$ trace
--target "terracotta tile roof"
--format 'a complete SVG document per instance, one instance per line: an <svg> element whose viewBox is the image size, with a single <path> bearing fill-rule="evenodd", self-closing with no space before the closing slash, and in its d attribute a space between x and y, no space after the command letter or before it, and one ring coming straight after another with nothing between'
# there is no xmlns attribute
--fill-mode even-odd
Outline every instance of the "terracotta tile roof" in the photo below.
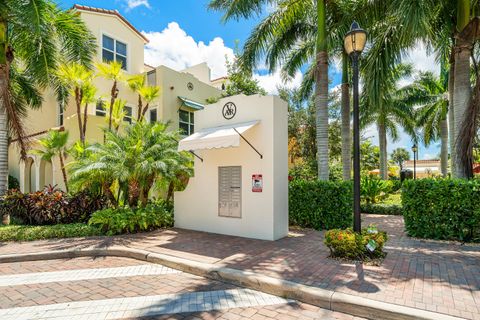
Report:
<svg viewBox="0 0 480 320"><path fill-rule="evenodd" d="M87 6L84 5L74 4L73 8L78 10L81 11L87 11L100 13L112 15L116 16L120 19L136 33L148 43L149 41L148 39L125 18L116 10L112 10Z"/></svg>

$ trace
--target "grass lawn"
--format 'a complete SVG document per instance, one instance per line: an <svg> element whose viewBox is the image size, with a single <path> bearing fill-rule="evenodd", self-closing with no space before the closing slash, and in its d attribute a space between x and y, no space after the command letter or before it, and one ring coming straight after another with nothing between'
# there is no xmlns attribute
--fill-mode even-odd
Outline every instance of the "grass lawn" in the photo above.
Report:
<svg viewBox="0 0 480 320"><path fill-rule="evenodd" d="M397 192L392 194L391 194L385 199L379 202L379 203L389 205L397 205L401 206L401 192Z"/></svg>
<svg viewBox="0 0 480 320"><path fill-rule="evenodd" d="M0 242L11 241L28 241L48 239L94 236L102 235L102 232L98 228L84 224L78 223L76 224L64 224L44 226L11 225L8 226L0 225Z"/></svg>

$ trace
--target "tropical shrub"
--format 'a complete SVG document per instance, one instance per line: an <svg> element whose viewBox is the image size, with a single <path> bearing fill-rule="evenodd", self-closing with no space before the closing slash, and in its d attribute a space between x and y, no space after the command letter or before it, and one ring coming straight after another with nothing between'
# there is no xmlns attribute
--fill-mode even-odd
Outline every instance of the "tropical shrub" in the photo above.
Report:
<svg viewBox="0 0 480 320"><path fill-rule="evenodd" d="M102 235L101 230L95 227L87 225L83 223L76 223L74 224L62 224L43 226L12 225L8 226L0 226L0 242L9 241L29 241L46 239L79 237L96 236Z"/></svg>
<svg viewBox="0 0 480 320"><path fill-rule="evenodd" d="M345 228L351 226L352 222L352 208L353 190L351 182L346 182L314 181L294 180L289 185L289 220L292 225L308 228L320 229Z"/></svg>
<svg viewBox="0 0 480 320"><path fill-rule="evenodd" d="M16 190L10 190L4 196L0 198L0 214L10 214L18 218L28 225L40 225L63 224L83 222L87 222L92 213L105 207L106 202L103 196L95 195L85 192L81 192L74 195L66 195L63 191L51 186L47 186L44 190L33 193L24 194Z"/></svg>
<svg viewBox="0 0 480 320"><path fill-rule="evenodd" d="M336 229L330 230L325 233L325 237L324 244L330 249L331 257L336 257L354 260L363 260L371 258L380 258L384 256L383 248L388 238L386 233L382 231L378 231L375 226L369 226L368 228L362 229L361 233L354 232L351 228L345 229Z"/></svg>
<svg viewBox="0 0 480 320"><path fill-rule="evenodd" d="M469 241L480 241L480 181L475 179L473 180L451 179L420 179L404 181L402 191L402 198L403 212L406 230L410 236L424 238Z"/></svg>
<svg viewBox="0 0 480 320"><path fill-rule="evenodd" d="M168 209L166 205L148 204L143 208L132 209L127 207L119 208L110 208L98 211L93 214L88 223L89 225L97 227L109 235L128 233L133 233L153 230L159 228L163 228L172 227L174 222L173 215Z"/></svg>
<svg viewBox="0 0 480 320"><path fill-rule="evenodd" d="M368 177L363 177L361 180L361 196L362 200L368 204L372 203L376 203L381 200L387 197L392 188L392 183L389 181L376 178Z"/></svg>
<svg viewBox="0 0 480 320"><path fill-rule="evenodd" d="M9 175L8 180L8 189L14 189L19 190L20 188L20 184L17 178L13 177L14 176Z"/></svg>
<svg viewBox="0 0 480 320"><path fill-rule="evenodd" d="M127 205L132 208L139 206L143 207L147 205L150 192L154 186L160 183L169 186L170 182L178 180L179 176L190 176L192 172L192 156L187 152L177 152L178 140L178 132L167 130L168 125L164 123L156 123L152 124L141 121L126 127L123 132L105 131L105 143L89 145L83 152L78 154L71 166L71 176L70 180L73 190L83 190L93 188L99 188L113 206Z"/></svg>

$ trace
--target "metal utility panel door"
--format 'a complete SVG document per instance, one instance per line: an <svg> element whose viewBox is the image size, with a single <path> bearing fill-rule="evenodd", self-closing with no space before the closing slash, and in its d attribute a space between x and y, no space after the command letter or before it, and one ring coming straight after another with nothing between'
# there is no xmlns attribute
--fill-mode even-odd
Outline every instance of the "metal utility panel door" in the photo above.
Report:
<svg viewBox="0 0 480 320"><path fill-rule="evenodd" d="M219 201L218 205L219 209L219 216L226 217L241 218L241 195L242 191L241 186L242 182L241 175L241 166L230 166L226 167L219 167L218 175L219 177Z"/></svg>

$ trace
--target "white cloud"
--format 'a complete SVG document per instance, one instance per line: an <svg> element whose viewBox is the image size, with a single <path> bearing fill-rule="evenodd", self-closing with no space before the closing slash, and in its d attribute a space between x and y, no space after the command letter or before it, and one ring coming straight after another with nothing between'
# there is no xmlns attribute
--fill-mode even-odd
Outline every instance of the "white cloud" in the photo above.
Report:
<svg viewBox="0 0 480 320"><path fill-rule="evenodd" d="M411 63L413 64L415 70L426 71L432 71L435 75L439 75L440 71L440 66L435 60L435 54L430 54L432 55L427 54L427 48L423 43L419 42L416 46L408 51L404 62Z"/></svg>
<svg viewBox="0 0 480 320"><path fill-rule="evenodd" d="M171 22L162 32L142 32L151 42L145 47L145 62L153 66L164 65L176 70L182 70L189 67L206 61L212 72L212 79L227 75L226 60L226 56L230 60L234 59L234 54L233 50L225 45L222 38L216 37L207 44L202 41L197 42L190 36L175 22Z"/></svg>
<svg viewBox="0 0 480 320"><path fill-rule="evenodd" d="M270 94L278 94L277 86L285 86L289 88L294 88L300 86L303 77L301 73L299 72L296 73L294 78L287 82L283 82L280 71L270 74L261 75L257 73L253 75L253 78L258 81L259 85L263 88Z"/></svg>
<svg viewBox="0 0 480 320"><path fill-rule="evenodd" d="M175 22L171 22L162 32L142 32L150 40L145 49L145 62L152 66L164 65L175 70L182 70L197 64L205 62L211 69L211 75L212 79L222 77L227 75L226 59L233 61L235 56L232 48L226 46L222 38L216 37L207 44L202 41L197 42L194 38L190 36ZM279 71L272 74L254 73L253 78L258 80L260 86L264 88L268 93L274 94L278 93L277 86L282 85L292 88L300 85L302 79L302 75L299 71L292 80L286 83L283 82Z"/></svg>
<svg viewBox="0 0 480 320"><path fill-rule="evenodd" d="M129 11L130 10L136 8L140 6L145 6L145 7L150 9L151 7L149 1L150 0L125 0L127 6Z"/></svg>

